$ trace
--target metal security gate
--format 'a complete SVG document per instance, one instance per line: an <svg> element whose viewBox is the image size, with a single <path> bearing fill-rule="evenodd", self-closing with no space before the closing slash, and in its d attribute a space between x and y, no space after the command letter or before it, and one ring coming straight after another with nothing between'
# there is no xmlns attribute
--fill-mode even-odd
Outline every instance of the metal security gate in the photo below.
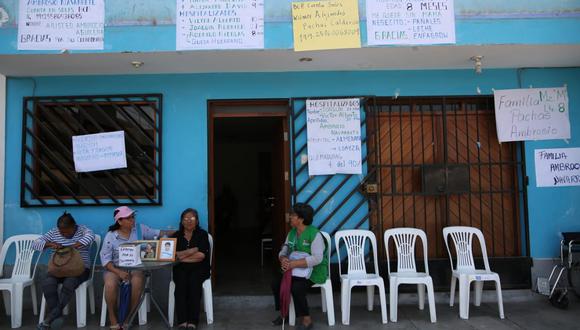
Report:
<svg viewBox="0 0 580 330"><path fill-rule="evenodd" d="M525 219L520 207L526 199L523 181L524 166L523 147L521 143L498 143L496 132L492 97L478 97L466 98L455 97L451 98L414 98L378 99L371 112L378 128L376 167L380 169L378 177L380 189L380 223L376 235L394 227L414 227L424 229L429 240L429 258L446 258L447 254L441 233L444 226L461 225L477 227L484 231L489 257L514 257L522 255L522 229Z"/></svg>
<svg viewBox="0 0 580 330"><path fill-rule="evenodd" d="M363 175L347 175L341 174L333 175L309 176L307 160L306 117L306 99L302 98L291 99L291 117L292 189L293 202L301 202L308 203L315 209L314 225L333 236L339 229L374 229L373 224L377 223L377 212L376 194L368 194L366 189L372 190L373 185L367 186L369 182L376 183L376 167L368 165L375 162L376 154L375 147L372 151L367 148L368 142L376 138L374 127L367 119L366 104L374 100L368 97L361 97L361 138Z"/></svg>

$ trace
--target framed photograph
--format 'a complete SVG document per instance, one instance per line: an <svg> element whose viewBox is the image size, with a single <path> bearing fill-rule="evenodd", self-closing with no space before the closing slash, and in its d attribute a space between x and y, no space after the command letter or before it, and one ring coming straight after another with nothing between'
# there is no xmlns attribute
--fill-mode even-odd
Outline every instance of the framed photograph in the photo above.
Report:
<svg viewBox="0 0 580 330"><path fill-rule="evenodd" d="M142 261L154 261L158 260L159 241L155 240L140 240L133 242L137 244L138 244L139 248L140 256Z"/></svg>
<svg viewBox="0 0 580 330"><path fill-rule="evenodd" d="M159 255L158 260L163 261L175 261L176 257L176 247L177 239L175 238L161 238L159 241Z"/></svg>

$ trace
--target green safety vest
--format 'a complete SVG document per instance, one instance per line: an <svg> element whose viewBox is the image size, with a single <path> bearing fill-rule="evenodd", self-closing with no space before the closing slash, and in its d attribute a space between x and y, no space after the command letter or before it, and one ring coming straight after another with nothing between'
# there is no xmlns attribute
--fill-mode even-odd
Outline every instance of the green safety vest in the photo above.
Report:
<svg viewBox="0 0 580 330"><path fill-rule="evenodd" d="M301 235L297 238L297 232L295 228L291 229L288 235L288 241L289 253L296 251L307 253L311 255L311 245L319 231L318 229L312 226L307 226ZM322 262L314 267L309 279L316 284L321 284L325 282L328 277L328 266L327 249L330 247L326 246L326 241L323 237L323 241L325 245Z"/></svg>

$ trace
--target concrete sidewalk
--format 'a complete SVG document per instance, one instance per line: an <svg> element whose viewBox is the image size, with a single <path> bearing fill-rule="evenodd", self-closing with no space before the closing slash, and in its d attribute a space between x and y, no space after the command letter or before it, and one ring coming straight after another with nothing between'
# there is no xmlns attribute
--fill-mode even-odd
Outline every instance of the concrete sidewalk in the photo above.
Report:
<svg viewBox="0 0 580 330"><path fill-rule="evenodd" d="M580 329L580 300L573 293L569 293L570 303L568 310L561 310L551 306L546 297L527 290L503 291L505 319L500 320L494 291L484 291L481 307L470 306L470 320L459 319L457 301L454 307L449 307L449 293L436 292L437 323L430 323L427 302L424 311L417 310L417 294L401 294L397 323L382 324L378 296L375 299L375 309L371 312L367 311L365 305L366 299L363 290L356 290L353 294L350 325L342 325L339 301L339 292L334 291L336 326L328 327L326 316L320 309L320 294L309 294L312 316L315 323L315 329L403 329L497 329ZM215 296L214 301L214 323L210 325L205 324L205 316L202 311L199 329L212 329L269 330L281 328L270 325L270 321L278 315L273 310L273 299L268 296ZM156 311L152 310L148 315L149 321L146 326L137 327L133 329L163 329L163 323ZM38 319L30 310L24 310L23 329L34 329ZM97 313L89 316L87 329L109 329L99 327L100 310L97 308ZM74 308L66 319L64 329L71 330L76 328ZM0 329L10 329L10 320L3 312L0 317ZM295 329L287 325L286 329ZM96 305L100 308L100 300Z"/></svg>

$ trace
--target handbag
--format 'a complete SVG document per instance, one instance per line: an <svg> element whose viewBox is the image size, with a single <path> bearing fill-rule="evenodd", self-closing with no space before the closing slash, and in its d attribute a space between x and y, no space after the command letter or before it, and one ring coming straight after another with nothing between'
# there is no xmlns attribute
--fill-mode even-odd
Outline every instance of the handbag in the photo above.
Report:
<svg viewBox="0 0 580 330"><path fill-rule="evenodd" d="M81 275L84 271L85 267L82 259L80 255L79 251L71 247L64 247L55 251L51 257L48 264L48 273L53 276L58 278L71 277L76 277Z"/></svg>

